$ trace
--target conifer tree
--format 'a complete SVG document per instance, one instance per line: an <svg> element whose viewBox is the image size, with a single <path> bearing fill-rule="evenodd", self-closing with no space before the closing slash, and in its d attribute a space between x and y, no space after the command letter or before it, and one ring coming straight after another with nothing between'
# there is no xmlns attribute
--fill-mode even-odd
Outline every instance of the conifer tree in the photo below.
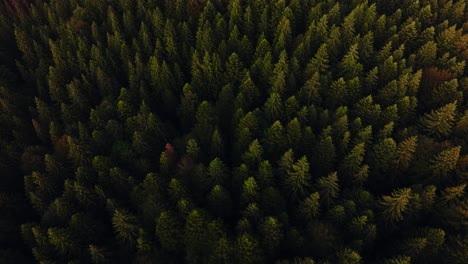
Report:
<svg viewBox="0 0 468 264"><path fill-rule="evenodd" d="M356 264L361 263L362 258L359 254L359 253L351 249L347 248L342 251L338 252L337 257L338 262L336 263L351 264Z"/></svg>
<svg viewBox="0 0 468 264"><path fill-rule="evenodd" d="M414 152L416 151L417 143L417 136L413 136L404 140L398 144L398 149L399 155L397 160L396 163L398 167L402 167L403 169L407 169L409 165L409 163L413 158Z"/></svg>
<svg viewBox="0 0 468 264"><path fill-rule="evenodd" d="M216 216L223 217L227 217L231 215L232 215L232 200L228 191L220 185L215 185L212 189L208 197L208 200L212 211Z"/></svg>
<svg viewBox="0 0 468 264"><path fill-rule="evenodd" d="M288 172L288 176L284 183L287 189L290 194L294 199L303 197L306 193L308 188L310 185L311 176L309 172L309 164L306 157L304 156L295 163L291 165L291 169Z"/></svg>
<svg viewBox="0 0 468 264"><path fill-rule="evenodd" d="M322 177L317 181L317 188L319 189L319 193L322 200L327 206L329 206L332 200L338 196L338 193L340 189L338 182L338 177L336 172L331 172L328 176Z"/></svg>
<svg viewBox="0 0 468 264"><path fill-rule="evenodd" d="M301 95L302 93L306 99L307 97L307 104L314 103L320 104L322 100L319 92L320 90L320 76L318 71L317 71L313 73L313 75L306 82L302 88L301 91Z"/></svg>
<svg viewBox="0 0 468 264"><path fill-rule="evenodd" d="M215 129L211 138L210 150L210 154L213 156L218 156L222 158L224 155L224 144L223 139L218 130L219 129Z"/></svg>
<svg viewBox="0 0 468 264"><path fill-rule="evenodd" d="M318 142L316 146L316 154L312 157L317 160L317 164L319 171L325 173L329 173L332 169L333 165L337 158L336 149L331 136L324 133L320 137Z"/></svg>
<svg viewBox="0 0 468 264"><path fill-rule="evenodd" d="M106 253L104 249L97 246L93 244L90 244L88 250L90 256L91 262L97 264L102 263L106 263L108 260L106 256Z"/></svg>
<svg viewBox="0 0 468 264"><path fill-rule="evenodd" d="M267 216L260 225L260 231L262 236L263 246L268 255L272 256L276 255L275 251L279 246L283 236L280 223L277 219L271 216Z"/></svg>
<svg viewBox="0 0 468 264"><path fill-rule="evenodd" d="M358 77L362 74L363 68L363 67L358 61L359 57L358 52L358 44L356 43L351 46L349 50L345 55L342 60L340 66L342 69L344 77L349 80L355 78L353 77Z"/></svg>
<svg viewBox="0 0 468 264"><path fill-rule="evenodd" d="M203 101L198 107L195 118L196 121L194 129L195 134L199 140L203 149L208 147L213 133L215 129L214 125L216 120L212 106L207 101Z"/></svg>
<svg viewBox="0 0 468 264"><path fill-rule="evenodd" d="M62 255L73 254L76 252L76 246L70 233L63 229L59 228L49 228L47 232L49 239L50 243L54 246L56 250L62 254Z"/></svg>
<svg viewBox="0 0 468 264"><path fill-rule="evenodd" d="M296 118L295 118L288 124L287 129L287 133L288 145L293 146L297 146L302 136L302 133L300 124L298 119Z"/></svg>
<svg viewBox="0 0 468 264"><path fill-rule="evenodd" d="M246 164L253 164L251 165L257 164L262 160L263 150L263 149L258 140L259 139L256 139L252 141L248 149L243 156L243 159Z"/></svg>
<svg viewBox="0 0 468 264"><path fill-rule="evenodd" d="M166 250L173 252L180 250L182 236L181 238L180 227L181 227L173 213L169 211L165 211L160 214L156 220L156 225L155 232L156 236L160 242L162 247Z"/></svg>
<svg viewBox="0 0 468 264"><path fill-rule="evenodd" d="M319 202L320 196L318 192L314 192L302 202L299 208L299 211L302 217L303 217L307 220L311 220L319 215L319 209L320 205Z"/></svg>
<svg viewBox="0 0 468 264"><path fill-rule="evenodd" d="M136 245L136 241L138 234L138 229L136 225L136 218L128 213L124 211L120 210L115 210L115 211L112 217L112 224L116 235L119 240L123 243L132 247Z"/></svg>
<svg viewBox="0 0 468 264"><path fill-rule="evenodd" d="M386 138L383 140L375 144L372 150L370 162L374 165L375 169L386 171L397 156L397 146L395 142L392 138Z"/></svg>
<svg viewBox="0 0 468 264"><path fill-rule="evenodd" d="M350 152L343 160L343 165L342 163L343 171L344 173L348 173L351 176L356 175L359 171L359 169L364 159L365 151L365 143L359 143L352 148Z"/></svg>
<svg viewBox="0 0 468 264"><path fill-rule="evenodd" d="M285 50L282 50L280 54L278 62L274 65L273 75L271 76L270 83L272 87L272 92L281 95L285 93L287 88L287 78L289 73L288 58L287 54Z"/></svg>
<svg viewBox="0 0 468 264"><path fill-rule="evenodd" d="M278 161L279 169L281 173L287 173L287 171L291 169L293 164L294 164L294 153L292 149L288 149L282 156Z"/></svg>
<svg viewBox="0 0 468 264"><path fill-rule="evenodd" d="M214 158L210 163L208 169L208 174L210 178L210 181L215 185L221 184L225 181L226 175L226 169L224 163L218 158Z"/></svg>
<svg viewBox="0 0 468 264"><path fill-rule="evenodd" d="M317 72L321 74L326 73L328 69L329 65L329 60L328 53L327 44L322 44L314 56L309 62L306 69L305 74L306 72L306 76L312 76L313 73Z"/></svg>
<svg viewBox="0 0 468 264"><path fill-rule="evenodd" d="M242 64L237 54L236 53L232 53L229 58L226 64L226 66L227 80L231 83L240 82L244 73L242 72L243 68Z"/></svg>
<svg viewBox="0 0 468 264"><path fill-rule="evenodd" d="M283 150L283 146L284 146L286 141L286 137L284 129L280 121L277 120L272 124L270 128L268 128L265 132L265 141L264 145L266 146L267 152L270 156Z"/></svg>
<svg viewBox="0 0 468 264"><path fill-rule="evenodd" d="M430 135L434 135L438 137L448 136L451 132L451 129L454 124L456 112L457 102L455 101L430 112L430 113L426 114L422 119L422 123L425 129Z"/></svg>
<svg viewBox="0 0 468 264"><path fill-rule="evenodd" d="M249 177L243 182L242 193L242 201L247 202L256 200L258 195L258 186L254 178L253 177Z"/></svg>
<svg viewBox="0 0 468 264"><path fill-rule="evenodd" d="M253 106L257 104L260 96L260 92L251 78L249 72L246 72L246 73L239 88L240 90L245 96L249 106Z"/></svg>
<svg viewBox="0 0 468 264"><path fill-rule="evenodd" d="M389 222L397 222L403 220L403 215L408 209L409 202L412 194L411 188L404 188L393 191L390 195L383 196L381 202L380 202L384 209L383 212L384 219Z"/></svg>
<svg viewBox="0 0 468 264"><path fill-rule="evenodd" d="M0 263L152 263L465 263L467 258L466 217L467 142L468 116L466 108L468 43L465 1L367 1L263 0L65 1L0 0L0 171Z"/></svg>
<svg viewBox="0 0 468 264"><path fill-rule="evenodd" d="M447 176L448 173L455 169L458 159L459 159L461 147L457 146L452 148L448 149L442 151L434 157L431 161L431 168L434 175L434 176L441 177Z"/></svg>
<svg viewBox="0 0 468 264"><path fill-rule="evenodd" d="M235 253L237 261L241 263L254 263L261 262L261 254L258 243L255 238L248 234L243 234L238 237L238 238L236 242L236 253Z"/></svg>
<svg viewBox="0 0 468 264"><path fill-rule="evenodd" d="M192 263L198 263L204 260L207 255L206 255L209 251L208 245L209 241L207 241L207 235L205 231L205 226L207 221L202 212L198 210L194 209L189 214L187 217L184 229L184 240L186 248L187 255L186 256L186 261Z"/></svg>
<svg viewBox="0 0 468 264"><path fill-rule="evenodd" d="M283 103L280 94L276 93L271 93L270 96L265 103L264 107L267 116L270 117L270 120L280 120L282 117L283 107Z"/></svg>

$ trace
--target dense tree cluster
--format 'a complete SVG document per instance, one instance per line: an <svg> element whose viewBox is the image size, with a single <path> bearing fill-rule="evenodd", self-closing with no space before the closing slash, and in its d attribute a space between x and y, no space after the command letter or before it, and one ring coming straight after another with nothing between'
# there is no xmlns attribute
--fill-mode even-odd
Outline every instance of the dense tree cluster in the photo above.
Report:
<svg viewBox="0 0 468 264"><path fill-rule="evenodd" d="M355 0L351 1L287 0L118 0L2 0L0 7L0 217L0 263L8 263L332 263L465 263L468 258L468 75L468 6L464 0Z"/></svg>

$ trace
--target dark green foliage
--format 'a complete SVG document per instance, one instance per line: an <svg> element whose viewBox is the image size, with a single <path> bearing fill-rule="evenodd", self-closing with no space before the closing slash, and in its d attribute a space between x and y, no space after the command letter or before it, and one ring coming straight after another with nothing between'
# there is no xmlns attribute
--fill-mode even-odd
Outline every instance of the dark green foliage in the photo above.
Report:
<svg viewBox="0 0 468 264"><path fill-rule="evenodd" d="M337 172L333 172L328 175L329 176L321 177L317 182L317 187L319 191L320 197L327 207L328 207L335 197L336 198L337 198L340 188L338 182Z"/></svg>
<svg viewBox="0 0 468 264"><path fill-rule="evenodd" d="M169 211L165 211L160 214L156 221L155 233L157 238L160 242L162 247L167 250L173 252L180 250L182 236L181 238L181 227L173 213Z"/></svg>
<svg viewBox="0 0 468 264"><path fill-rule="evenodd" d="M467 4L463 1L407 0L401 1L221 0L131 1L50 0L46 1L1 0L0 8L0 215L0 263L406 263L466 263L467 256L467 218L468 143L467 77L468 41Z"/></svg>
<svg viewBox="0 0 468 264"><path fill-rule="evenodd" d="M138 229L136 225L136 218L126 212L122 212L116 209L112 218L112 223L114 230L114 232L118 240L119 241L126 244L130 247L135 246L136 241L136 237L138 233Z"/></svg>
<svg viewBox="0 0 468 264"><path fill-rule="evenodd" d="M310 185L311 176L309 172L309 164L306 157L304 156L299 159L296 163L291 165L291 169L288 170L287 174L287 178L284 183L291 196L294 198L299 198L305 195L307 190Z"/></svg>

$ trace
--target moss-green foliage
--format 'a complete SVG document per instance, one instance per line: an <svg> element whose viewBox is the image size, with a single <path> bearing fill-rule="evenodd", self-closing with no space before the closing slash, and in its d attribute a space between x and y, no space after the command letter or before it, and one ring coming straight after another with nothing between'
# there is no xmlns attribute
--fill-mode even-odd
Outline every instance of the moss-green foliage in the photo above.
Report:
<svg viewBox="0 0 468 264"><path fill-rule="evenodd" d="M466 263L467 256L468 102L468 7L465 1L406 0L402 1L234 0L115 1L95 0L2 0L0 6L0 225L0 263L383 263Z"/></svg>

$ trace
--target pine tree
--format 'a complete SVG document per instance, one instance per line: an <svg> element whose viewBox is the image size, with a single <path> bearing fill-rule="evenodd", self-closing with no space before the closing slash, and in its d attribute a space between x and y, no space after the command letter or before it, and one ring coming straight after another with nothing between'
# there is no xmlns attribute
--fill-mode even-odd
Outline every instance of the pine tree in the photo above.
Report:
<svg viewBox="0 0 468 264"><path fill-rule="evenodd" d="M216 156L222 158L224 155L224 146L222 137L219 132L218 129L215 129L211 138L210 150L210 154L213 156Z"/></svg>
<svg viewBox="0 0 468 264"><path fill-rule="evenodd" d="M442 199L445 203L454 199L463 197L466 186L466 184L461 184L461 185L450 187L445 188L442 192Z"/></svg>
<svg viewBox="0 0 468 264"><path fill-rule="evenodd" d="M329 58L328 53L327 44L322 44L315 55L314 56L309 62L305 71L306 75L307 76L311 76L316 72L320 73L318 74L323 74L327 73L329 65Z"/></svg>
<svg viewBox="0 0 468 264"><path fill-rule="evenodd" d="M292 149L288 149L283 155L279 161L278 160L278 164L280 172L286 174L291 168L292 170L292 166L294 163L294 153Z"/></svg>
<svg viewBox="0 0 468 264"><path fill-rule="evenodd" d="M243 66L237 54L236 53L232 53L229 58L226 64L226 70L227 78L228 82L232 83L236 83L241 81L244 74L243 71Z"/></svg>
<svg viewBox="0 0 468 264"><path fill-rule="evenodd" d="M231 215L232 215L232 200L228 191L220 185L215 185L212 189L208 196L208 200L211 211L213 212L215 216L222 217L227 217Z"/></svg>
<svg viewBox="0 0 468 264"><path fill-rule="evenodd" d="M395 142L392 138L386 138L380 142L377 142L373 147L372 152L370 155L370 163L377 170L386 171L394 160L395 160L398 155L397 150L397 146Z"/></svg>
<svg viewBox="0 0 468 264"><path fill-rule="evenodd" d="M255 32L255 23L257 19L257 17L255 17L255 11L253 11L253 9L251 5L248 5L245 9L245 11L243 15L243 28L244 28L247 35L247 36L251 38Z"/></svg>
<svg viewBox="0 0 468 264"><path fill-rule="evenodd" d="M173 201L177 201L186 197L187 196L187 192L186 188L183 183L181 183L178 179L174 178L173 178L169 181L168 192L169 196Z"/></svg>
<svg viewBox="0 0 468 264"><path fill-rule="evenodd" d="M194 139L189 139L186 144L186 154L193 160L197 160L198 157L200 153L200 149L196 140Z"/></svg>
<svg viewBox="0 0 468 264"><path fill-rule="evenodd" d="M431 210L436 198L436 189L437 189L434 185L430 185L425 187L421 195L421 205L423 209L427 211Z"/></svg>
<svg viewBox="0 0 468 264"><path fill-rule="evenodd" d="M310 185L311 176L309 172L309 164L306 157L304 156L297 161L297 162L293 164L288 172L288 176L284 183L287 189L291 196L295 199L303 197L307 191Z"/></svg>
<svg viewBox="0 0 468 264"><path fill-rule="evenodd" d="M403 213L407 212L409 203L412 195L412 192L410 188L401 188L403 189L398 189L392 192L390 196L382 196L380 203L383 207L383 216L385 221L390 222L398 222L403 220Z"/></svg>
<svg viewBox="0 0 468 264"><path fill-rule="evenodd" d="M287 129L287 133L288 145L291 146L298 146L298 144L302 136L301 126L299 120L296 118L295 118L288 124Z"/></svg>
<svg viewBox="0 0 468 264"><path fill-rule="evenodd" d="M277 255L276 251L280 244L283 237L282 229L281 225L277 219L271 216L266 216L260 225L260 231L262 238L263 246L266 253L272 257Z"/></svg>
<svg viewBox="0 0 468 264"><path fill-rule="evenodd" d="M299 103L296 98L295 96L290 96L285 102L285 111L287 119L290 120L294 118L298 113L300 109L299 108Z"/></svg>
<svg viewBox="0 0 468 264"><path fill-rule="evenodd" d="M205 259L206 255L209 251L208 244L207 235L205 231L205 225L208 223L203 213L196 209L191 211L187 217L184 229L184 240L186 248L186 261L190 263L200 263Z"/></svg>
<svg viewBox="0 0 468 264"><path fill-rule="evenodd" d="M431 97L427 99L429 100L428 105L435 106L435 107L443 105L450 102L462 100L462 92L461 94L459 90L458 92L459 83L457 79L451 79L451 80L443 82L443 83L433 88L431 92ZM440 100L435 100L435 98L440 98Z"/></svg>
<svg viewBox="0 0 468 264"><path fill-rule="evenodd" d="M359 57L358 50L358 44L356 43L351 46L349 50L345 55L342 60L340 64L340 67L343 73L343 76L348 80L350 80L356 77L360 77L362 73L363 69L363 67L358 61Z"/></svg>
<svg viewBox="0 0 468 264"><path fill-rule="evenodd" d="M203 101L198 107L195 118L196 121L194 129L195 134L199 140L203 148L208 148L212 135L215 129L214 125L216 122L216 118L213 108L208 101Z"/></svg>
<svg viewBox="0 0 468 264"><path fill-rule="evenodd" d="M278 93L276 94L282 95L286 92L287 86L287 78L289 73L288 58L287 54L285 50L283 50L280 54L278 61L274 66L273 74L270 79L271 88L273 93Z"/></svg>
<svg viewBox="0 0 468 264"><path fill-rule="evenodd" d="M452 127L454 124L457 105L457 102L455 101L430 112L430 113L426 114L422 119L422 123L425 131L429 133L430 135L434 135L438 137L442 137L450 135Z"/></svg>
<svg viewBox="0 0 468 264"><path fill-rule="evenodd" d="M210 257L210 259L209 263L231 263L233 260L233 249L232 242L230 241L225 237L221 237L216 243L216 244L213 250L213 253Z"/></svg>
<svg viewBox="0 0 468 264"><path fill-rule="evenodd" d="M358 217L353 218L350 224L348 225L352 235L358 239L361 239L365 241L365 243L372 243L374 240L376 236L376 225L369 223L369 219L367 215L363 215Z"/></svg>
<svg viewBox="0 0 468 264"><path fill-rule="evenodd" d="M413 156L416 150L417 144L417 136L413 136L408 138L407 138L398 144L398 152L399 152L397 161L396 162L397 167L400 167L404 169L407 169L411 160L413 159Z"/></svg>
<svg viewBox="0 0 468 264"><path fill-rule="evenodd" d="M316 185L319 190L319 193L322 200L326 205L328 207L334 198L337 198L339 193L340 189L338 182L338 179L337 172L332 172L327 176L319 178Z"/></svg>
<svg viewBox="0 0 468 264"><path fill-rule="evenodd" d="M374 67L369 71L364 79L363 83L365 88L364 92L369 92L376 88L375 87L378 81L379 77L379 69L378 67Z"/></svg>
<svg viewBox="0 0 468 264"><path fill-rule="evenodd" d="M156 236L160 242L162 247L166 250L173 252L180 250L181 246L181 238L182 240L181 234L179 231L181 227L175 215L170 211L165 211L160 214L156 220L156 224L155 231Z"/></svg>
<svg viewBox="0 0 468 264"><path fill-rule="evenodd" d="M461 147L457 146L452 148L448 149L442 151L434 157L431 161L431 165L430 167L435 177L443 177L448 175L448 173L449 173L455 169L456 165L460 155Z"/></svg>
<svg viewBox="0 0 468 264"><path fill-rule="evenodd" d="M259 139L254 139L249 146L248 150L246 151L242 157L245 163L251 165L252 167L256 164L257 164L262 160L263 150L263 149L258 140Z"/></svg>
<svg viewBox="0 0 468 264"><path fill-rule="evenodd" d="M353 176L359 173L359 169L362 164L364 160L365 150L365 143L360 143L356 145L351 150L348 155L347 154L343 160L342 166L342 170L343 172L348 174L351 176Z"/></svg>
<svg viewBox="0 0 468 264"><path fill-rule="evenodd" d="M378 131L377 138L381 139L385 139L391 137L395 126L395 122L394 124L392 120L391 122L387 123L379 132Z"/></svg>
<svg viewBox="0 0 468 264"><path fill-rule="evenodd" d="M77 247L71 235L67 230L60 228L49 228L47 232L49 239L50 243L55 247L55 249L63 255L73 254L77 251Z"/></svg>
<svg viewBox="0 0 468 264"><path fill-rule="evenodd" d="M271 186L271 185L273 182L273 169L269 161L267 160L261 161L258 167L258 177L260 185L260 186L264 187Z"/></svg>
<svg viewBox="0 0 468 264"><path fill-rule="evenodd" d="M214 158L210 163L208 169L208 175L210 178L210 182L214 185L216 185L223 184L226 178L226 167L222 161L218 158Z"/></svg>
<svg viewBox="0 0 468 264"><path fill-rule="evenodd" d="M437 53L437 44L433 41L429 41L419 48L417 55L418 59L418 66L422 68L424 68L433 65L436 59Z"/></svg>
<svg viewBox="0 0 468 264"><path fill-rule="evenodd" d="M315 148L317 153L313 155L313 159L317 159L317 165L319 169L319 172L324 173L328 173L333 170L333 166L336 161L337 157L336 150L332 137L323 132L319 139L319 140Z"/></svg>
<svg viewBox="0 0 468 264"><path fill-rule="evenodd" d="M283 103L280 94L273 92L273 94L272 92L264 105L266 115L270 118L271 121L277 120L281 120L283 111Z"/></svg>
<svg viewBox="0 0 468 264"><path fill-rule="evenodd" d="M132 247L136 245L136 241L138 234L138 228L136 225L136 221L137 221L136 217L122 210L115 210L112 219L112 224L116 235L119 241L123 243Z"/></svg>
<svg viewBox="0 0 468 264"><path fill-rule="evenodd" d="M322 100L320 93L319 94L321 84L320 83L320 76L319 72L316 71L305 83L300 92L300 94L304 95L304 97L301 96L300 98L307 98L307 102L308 104L313 103L319 104L323 101Z"/></svg>
<svg viewBox="0 0 468 264"><path fill-rule="evenodd" d="M260 97L260 91L256 86L251 77L249 72L246 72L244 77L239 88L240 90L244 95L245 96L249 106L251 106L246 109L250 109L253 106L257 105L258 102Z"/></svg>
<svg viewBox="0 0 468 264"><path fill-rule="evenodd" d="M284 149L285 144L286 140L286 137L284 129L280 121L276 120L271 126L271 127L266 130L264 138L266 142L262 145L265 145L267 151L265 152L270 156L276 156L276 153L280 153L285 150Z"/></svg>
<svg viewBox="0 0 468 264"><path fill-rule="evenodd" d="M92 263L95 264L106 263L108 260L106 256L107 255L105 249L96 245L92 244L90 244L88 248L88 250L90 257Z"/></svg>
<svg viewBox="0 0 468 264"><path fill-rule="evenodd" d="M258 192L258 186L254 178L252 177L248 177L243 183L242 192L242 196L241 198L244 203L246 202L253 201L257 200Z"/></svg>
<svg viewBox="0 0 468 264"><path fill-rule="evenodd" d="M251 111L246 114L242 117L240 119L238 123L238 127L237 129L238 131L242 131L243 129L247 129L253 134L257 134L259 129L259 113L256 109L256 111Z"/></svg>
<svg viewBox="0 0 468 264"><path fill-rule="evenodd" d="M262 258L260 257L262 256L259 247L258 243L255 238L248 234L242 234L237 238L236 245L236 251L235 255L238 263L257 263L261 262Z"/></svg>
<svg viewBox="0 0 468 264"><path fill-rule="evenodd" d="M370 94L369 96L363 98L358 101L355 105L354 110L355 114L361 118L366 125L369 124L369 125L376 124L378 119L379 119L381 112L381 106L378 104L374 104L373 98Z"/></svg>
<svg viewBox="0 0 468 264"><path fill-rule="evenodd" d="M302 217L306 220L309 221L313 219L319 215L319 209L320 205L319 202L320 196L318 192L314 192L301 203L299 208L299 212Z"/></svg>
<svg viewBox="0 0 468 264"><path fill-rule="evenodd" d="M292 37L291 22L288 18L285 15L277 25L275 35L274 47L274 51L277 53L288 48L289 48Z"/></svg>
<svg viewBox="0 0 468 264"><path fill-rule="evenodd" d="M337 263L344 264L357 264L361 263L362 258L359 254L359 253L351 249L347 248L344 249L344 250L337 253Z"/></svg>
<svg viewBox="0 0 468 264"><path fill-rule="evenodd" d="M234 26L239 26L241 25L242 17L242 12L241 1L237 0L233 0L235 1L230 1L228 6L229 18L229 30L233 31Z"/></svg>

